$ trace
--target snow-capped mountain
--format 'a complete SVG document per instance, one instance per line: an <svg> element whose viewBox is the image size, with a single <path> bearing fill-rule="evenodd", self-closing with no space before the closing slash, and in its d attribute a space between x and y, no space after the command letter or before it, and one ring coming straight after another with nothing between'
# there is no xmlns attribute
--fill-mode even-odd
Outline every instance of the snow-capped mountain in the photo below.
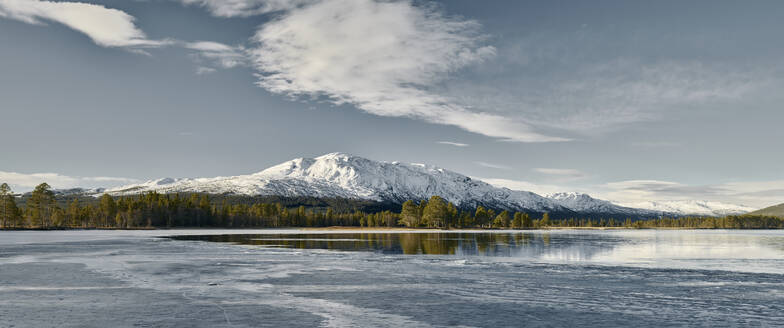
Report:
<svg viewBox="0 0 784 328"><path fill-rule="evenodd" d="M369 200L399 204L407 200L427 199L436 194L460 207L471 208L480 205L488 207L518 211L558 213L562 216L579 215L641 217L652 217L666 215L720 215L745 213L753 209L747 207L711 202L648 202L636 204L617 205L608 201L596 199L582 193L558 193L544 197L534 193L493 186L483 181L430 165L375 161L343 153L332 153L314 158L300 158L288 161L254 174L211 178L165 178L127 186L98 191L94 196L104 192L113 195L128 195L154 191L162 193L199 193L296 197L336 197Z"/></svg>
<svg viewBox="0 0 784 328"><path fill-rule="evenodd" d="M110 195L124 195L155 191L163 193L184 192L200 192L218 194L263 195L325 197L340 197L399 203L411 199L426 199L437 194L457 206L470 207L481 205L518 211L553 212L568 213L573 212L556 201L530 192L494 187L487 183L447 170L424 164L408 164L396 162L381 162L342 153L331 153L314 158L300 158L285 162L254 174L227 177L183 179L166 178L107 190Z"/></svg>
<svg viewBox="0 0 784 328"><path fill-rule="evenodd" d="M607 214L616 215L643 216L655 216L662 215L661 211L620 206L604 200L596 199L584 193L568 192L562 192L546 195L546 197L555 200L565 207L576 212L581 213Z"/></svg>
<svg viewBox="0 0 784 328"><path fill-rule="evenodd" d="M679 200L673 201L650 201L630 203L623 203L624 206L650 210L660 212L667 214L682 216L687 215L716 216L737 215L743 214L756 210L747 206L710 201Z"/></svg>

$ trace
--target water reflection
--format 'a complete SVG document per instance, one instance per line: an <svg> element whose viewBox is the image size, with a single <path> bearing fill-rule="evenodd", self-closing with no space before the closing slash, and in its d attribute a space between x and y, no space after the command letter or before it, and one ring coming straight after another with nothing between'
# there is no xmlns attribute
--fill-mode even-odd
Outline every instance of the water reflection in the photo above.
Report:
<svg viewBox="0 0 784 328"><path fill-rule="evenodd" d="M288 233L200 235L168 237L175 239L233 243L271 247L372 252L387 254L475 256L528 260L551 263L579 263L640 266L664 268L683 268L755 272L784 273L784 231L650 230L618 230L614 231L549 231L441 232L373 232L364 233L346 232L302 232Z"/></svg>
<svg viewBox="0 0 784 328"><path fill-rule="evenodd" d="M524 232L502 233L343 233L238 235L177 236L171 238L179 240L195 240L233 243L271 247L375 252L387 254L428 255L501 256L501 257L538 256L557 253L567 259L585 259L601 251L607 251L623 239L607 236L593 236Z"/></svg>

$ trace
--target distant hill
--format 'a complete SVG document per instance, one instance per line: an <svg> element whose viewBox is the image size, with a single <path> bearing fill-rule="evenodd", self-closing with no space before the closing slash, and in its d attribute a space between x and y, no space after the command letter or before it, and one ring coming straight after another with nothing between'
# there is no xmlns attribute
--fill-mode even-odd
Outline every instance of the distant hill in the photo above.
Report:
<svg viewBox="0 0 784 328"><path fill-rule="evenodd" d="M741 205L730 204L713 201L687 200L675 200L671 201L649 201L620 204L629 207L659 211L663 213L669 213L675 216L686 216L691 215L720 217L730 215L740 215L748 213L756 209L754 208Z"/></svg>
<svg viewBox="0 0 784 328"><path fill-rule="evenodd" d="M750 215L762 215L779 217L784 218L784 203L781 204L765 208L755 211L748 213Z"/></svg>

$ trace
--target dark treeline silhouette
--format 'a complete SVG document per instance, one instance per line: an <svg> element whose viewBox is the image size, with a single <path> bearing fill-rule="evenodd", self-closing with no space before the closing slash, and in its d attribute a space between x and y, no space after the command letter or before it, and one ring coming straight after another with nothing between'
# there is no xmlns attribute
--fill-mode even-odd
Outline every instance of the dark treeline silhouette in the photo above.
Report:
<svg viewBox="0 0 784 328"><path fill-rule="evenodd" d="M549 213L531 215L523 212L498 211L480 206L472 210L461 209L437 196L416 202L412 200L405 201L399 211L370 206L370 211L359 210L368 208L368 204L346 200L309 200L308 205L291 206L291 200L249 202L247 197L241 199L203 194L161 194L153 192L138 195L115 197L105 194L96 199L73 197L59 200L48 184L42 183L25 197L23 206L17 205L16 199L7 184L0 185L0 228L13 229L115 228L122 229L189 227L239 228L322 227L335 226L362 227L495 228L530 229L556 227L681 228L718 229L769 229L784 228L784 219L762 216L690 217L649 219L628 218L624 220L587 218L567 218L551 219Z"/></svg>

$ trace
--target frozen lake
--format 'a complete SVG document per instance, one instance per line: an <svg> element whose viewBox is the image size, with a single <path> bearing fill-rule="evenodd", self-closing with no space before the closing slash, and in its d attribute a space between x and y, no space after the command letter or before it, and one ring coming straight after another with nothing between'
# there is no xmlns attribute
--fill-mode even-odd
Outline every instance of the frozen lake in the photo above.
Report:
<svg viewBox="0 0 784 328"><path fill-rule="evenodd" d="M479 327L626 326L649 327L676 326L781 326L784 321L784 231L677 231L673 230L432 232L273 230L162 230L153 231L100 231L0 232L0 327L292 327L313 326L336 327L429 327L452 326Z"/></svg>

